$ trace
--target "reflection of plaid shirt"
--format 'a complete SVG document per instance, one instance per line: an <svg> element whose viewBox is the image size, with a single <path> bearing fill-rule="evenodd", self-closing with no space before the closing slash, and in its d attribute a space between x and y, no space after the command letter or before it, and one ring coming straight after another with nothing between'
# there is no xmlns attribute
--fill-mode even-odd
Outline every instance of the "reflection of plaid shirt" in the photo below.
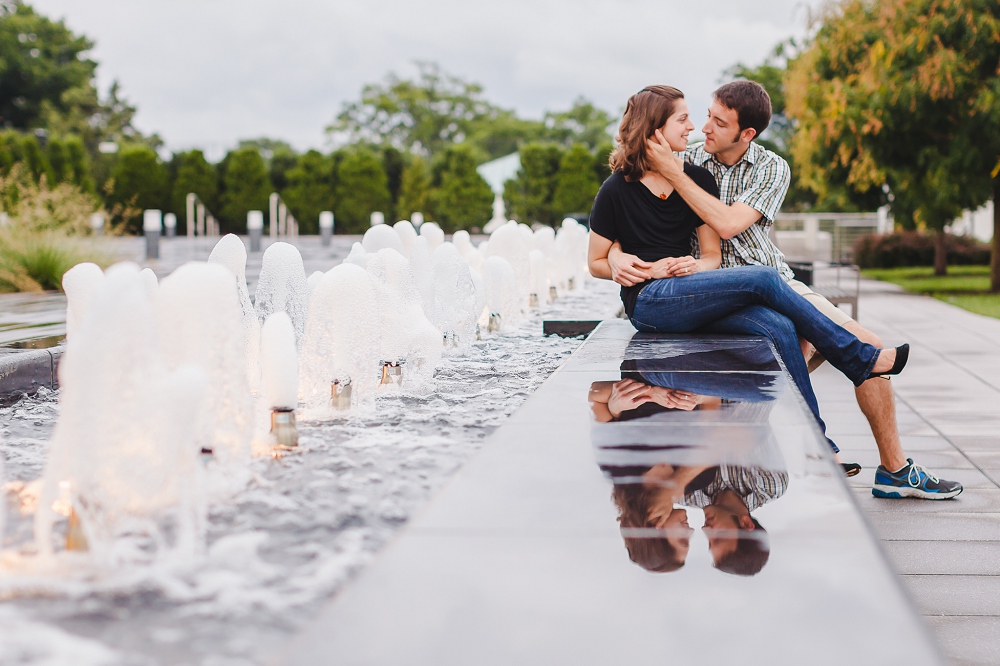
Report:
<svg viewBox="0 0 1000 666"><path fill-rule="evenodd" d="M704 488L686 495L682 504L703 508L713 503L716 497L724 490L733 490L742 498L749 511L753 511L768 502L779 497L786 491L788 483L788 472L770 470L757 467L745 467L724 465L719 467L714 479Z"/></svg>
<svg viewBox="0 0 1000 666"><path fill-rule="evenodd" d="M768 232L787 192L790 180L790 170L786 161L776 154L751 141L745 156L736 164L731 166L724 165L705 151L703 142L688 147L685 153L686 161L709 170L714 176L719 187L721 201L727 205L739 202L749 205L761 213L761 217L747 229L731 239L722 241L722 268L750 265L762 265L774 267L787 279L793 279L794 275L785 261L783 254L770 239Z"/></svg>

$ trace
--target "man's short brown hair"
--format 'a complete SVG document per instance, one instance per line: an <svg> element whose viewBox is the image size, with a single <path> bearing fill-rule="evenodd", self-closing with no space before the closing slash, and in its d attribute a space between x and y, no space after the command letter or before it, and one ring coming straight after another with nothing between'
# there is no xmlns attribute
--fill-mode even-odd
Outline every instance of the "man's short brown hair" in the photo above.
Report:
<svg viewBox="0 0 1000 666"><path fill-rule="evenodd" d="M760 136L769 124L772 113L772 109L770 97L763 86L756 82L747 80L737 80L722 86L715 91L713 95L716 100L723 105L737 112L738 121L740 132L748 128L753 128L756 132L756 138Z"/></svg>

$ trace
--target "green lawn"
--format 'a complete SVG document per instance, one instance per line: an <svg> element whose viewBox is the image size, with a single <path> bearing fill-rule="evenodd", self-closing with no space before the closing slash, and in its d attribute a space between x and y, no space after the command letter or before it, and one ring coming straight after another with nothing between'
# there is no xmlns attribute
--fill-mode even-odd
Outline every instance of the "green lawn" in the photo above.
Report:
<svg viewBox="0 0 1000 666"><path fill-rule="evenodd" d="M947 276L939 277L933 276L933 267L913 267L889 269L867 269L862 272L864 276L897 284L912 292L927 294L946 302L978 314L1000 318L1000 294L989 293L989 266L949 266Z"/></svg>

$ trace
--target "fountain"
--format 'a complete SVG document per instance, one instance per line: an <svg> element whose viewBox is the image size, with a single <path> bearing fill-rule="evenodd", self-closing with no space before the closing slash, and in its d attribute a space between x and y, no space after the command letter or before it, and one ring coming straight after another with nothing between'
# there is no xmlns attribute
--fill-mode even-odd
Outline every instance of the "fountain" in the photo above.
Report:
<svg viewBox="0 0 1000 666"><path fill-rule="evenodd" d="M287 242L275 242L265 251L262 260L261 270L256 289L254 308L258 322L262 325L269 316L276 312L287 312L295 333L296 347L300 346L304 335L308 304L309 290L301 256L297 248Z"/></svg>
<svg viewBox="0 0 1000 666"><path fill-rule="evenodd" d="M402 255L405 254L404 246L400 236L393 227L383 224L377 224L369 228L364 235L361 244L366 253L373 254L384 248L390 248L395 250Z"/></svg>
<svg viewBox="0 0 1000 666"><path fill-rule="evenodd" d="M497 256L490 256L484 264L484 284L489 315L488 326L488 332L497 332L515 325L520 316L520 302L516 275L513 268L504 258Z"/></svg>
<svg viewBox="0 0 1000 666"><path fill-rule="evenodd" d="M298 405L298 362L296 354L297 338L293 322L289 315L283 311L277 311L268 316L261 330L261 345L262 395L271 412L271 426L270 431L278 446L282 448L292 448L298 445L298 433L295 420L295 410Z"/></svg>
<svg viewBox="0 0 1000 666"><path fill-rule="evenodd" d="M358 266L364 268L367 263L369 255L365 250L361 243L355 242L352 247L348 255L344 260L344 263L350 263Z"/></svg>
<svg viewBox="0 0 1000 666"><path fill-rule="evenodd" d="M187 364L171 368L165 361L157 312L137 265L119 264L110 268L104 281L93 294L89 316L76 327L60 363L60 413L49 451L35 518L35 540L39 553L50 556L56 552L56 528L64 516L68 523L64 542L66 550L89 550L95 561L112 566L125 562L144 561L168 551L193 552L201 542L205 512L197 463L196 432L208 393L209 379L203 369ZM228 273L222 270L227 288L232 288ZM243 377L242 357L236 371Z"/></svg>
<svg viewBox="0 0 1000 666"><path fill-rule="evenodd" d="M227 234L221 238L211 252L208 262L226 267L233 276L238 293L243 329L242 335L245 353L246 374L251 387L256 388L260 373L259 358L260 325L250 298L246 280L246 270L247 252L242 240L234 234Z"/></svg>
<svg viewBox="0 0 1000 666"><path fill-rule="evenodd" d="M432 323L442 331L446 345L451 348L465 349L474 338L476 325L482 310L476 310L476 289L470 268L463 259L455 245L445 242L436 249L433 256L434 296L434 307L430 317Z"/></svg>
<svg viewBox="0 0 1000 666"><path fill-rule="evenodd" d="M408 220L399 220L393 227L399 237L403 247L402 252L405 257L409 258L411 249L414 242L418 235L412 223Z"/></svg>
<svg viewBox="0 0 1000 666"><path fill-rule="evenodd" d="M312 412L321 416L329 412L333 394L350 386L350 399L353 404L367 406L371 403L379 379L377 362L380 352L381 339L375 281L368 272L357 265L345 262L327 272L316 286L310 298L305 337L300 352L300 370L299 389L305 405Z"/></svg>
<svg viewBox="0 0 1000 666"><path fill-rule="evenodd" d="M549 295L549 286L547 274L546 258L542 251L535 249L529 250L529 263L530 271L529 306L533 308L538 308L542 302L547 302Z"/></svg>
<svg viewBox="0 0 1000 666"><path fill-rule="evenodd" d="M104 282L105 276L100 267L93 263L88 262L77 264L66 272L62 279L62 285L67 298L66 328L67 338L71 338L77 329L81 327L89 314L97 294Z"/></svg>
<svg viewBox="0 0 1000 666"><path fill-rule="evenodd" d="M415 240L410 253L410 268L415 284L420 295L423 307L425 313L433 312L434 300L433 267L431 251L426 237L420 236Z"/></svg>
<svg viewBox="0 0 1000 666"><path fill-rule="evenodd" d="M502 257L514 271L516 282L516 295L518 307L524 308L528 307L530 284L529 245L523 233L516 222L511 221L497 229L491 234L486 254L487 259L493 257Z"/></svg>
<svg viewBox="0 0 1000 666"><path fill-rule="evenodd" d="M427 239L428 249L428 253L433 253L436 248L444 241L445 235L443 231L437 223L433 222L427 222L420 225L419 231L420 237Z"/></svg>

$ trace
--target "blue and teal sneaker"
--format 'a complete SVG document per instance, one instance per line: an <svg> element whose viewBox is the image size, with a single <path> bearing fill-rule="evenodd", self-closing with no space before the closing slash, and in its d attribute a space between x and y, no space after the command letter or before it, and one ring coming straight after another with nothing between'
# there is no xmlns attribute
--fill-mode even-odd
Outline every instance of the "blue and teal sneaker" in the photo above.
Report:
<svg viewBox="0 0 1000 666"><path fill-rule="evenodd" d="M963 486L959 482L940 479L935 476L908 458L908 465L894 473L889 471L881 465L877 468L872 493L875 497L896 499L909 497L932 500L950 499L960 494L963 490Z"/></svg>

